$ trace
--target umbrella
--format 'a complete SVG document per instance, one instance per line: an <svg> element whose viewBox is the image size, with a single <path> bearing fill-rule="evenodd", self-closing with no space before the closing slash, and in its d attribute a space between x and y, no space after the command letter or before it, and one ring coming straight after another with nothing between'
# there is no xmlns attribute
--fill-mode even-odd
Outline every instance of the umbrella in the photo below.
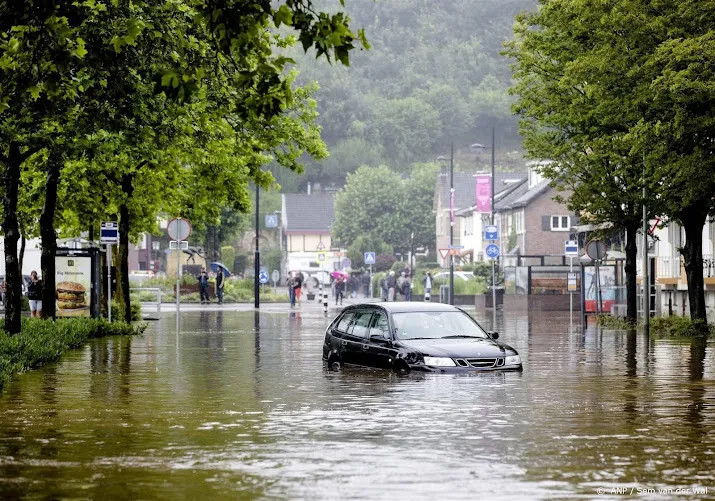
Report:
<svg viewBox="0 0 715 501"><path fill-rule="evenodd" d="M339 277L345 278L349 278L349 274L344 271L340 270L338 270L331 272L331 274L332 277L337 279Z"/></svg>
<svg viewBox="0 0 715 501"><path fill-rule="evenodd" d="M223 274L227 277L231 275L231 273L227 267L221 263L219 262L214 262L210 263L210 269L214 272L218 272L219 268L223 270Z"/></svg>

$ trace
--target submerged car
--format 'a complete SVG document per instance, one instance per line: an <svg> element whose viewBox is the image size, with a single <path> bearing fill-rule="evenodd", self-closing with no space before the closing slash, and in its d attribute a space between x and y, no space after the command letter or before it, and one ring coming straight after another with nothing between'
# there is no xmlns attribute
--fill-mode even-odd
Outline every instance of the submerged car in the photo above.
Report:
<svg viewBox="0 0 715 501"><path fill-rule="evenodd" d="M326 330L323 348L323 359L331 369L339 369L343 364L393 369L401 372L413 370L436 372L487 371L500 370L522 371L522 363L517 351L505 344L497 341L498 333L485 331L472 317L462 310L453 306L439 303L391 302L375 304L369 303L353 305L346 308L333 320Z"/></svg>

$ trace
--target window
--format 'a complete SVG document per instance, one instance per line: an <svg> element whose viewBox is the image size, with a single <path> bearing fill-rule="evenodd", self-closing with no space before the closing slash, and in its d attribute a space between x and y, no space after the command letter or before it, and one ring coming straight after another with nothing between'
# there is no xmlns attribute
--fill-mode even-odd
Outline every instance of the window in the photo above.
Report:
<svg viewBox="0 0 715 501"><path fill-rule="evenodd" d="M367 338L368 329L372 313L373 312L361 312L356 314L351 325L350 331L348 333L354 336L362 338Z"/></svg>
<svg viewBox="0 0 715 501"><path fill-rule="evenodd" d="M370 327L369 336L378 336L389 340L389 330L387 318L386 313L378 312L373 315Z"/></svg>
<svg viewBox="0 0 715 501"><path fill-rule="evenodd" d="M472 235L473 233L473 227L474 221L473 216L469 216L465 218L464 219L464 229L463 233L465 236Z"/></svg>
<svg viewBox="0 0 715 501"><path fill-rule="evenodd" d="M342 318L340 320L337 327L337 330L344 333L347 332L350 323L354 316L354 313L350 312L349 312L345 314L344 314Z"/></svg>
<svg viewBox="0 0 715 501"><path fill-rule="evenodd" d="M525 233L525 229L524 218L525 217L524 210L520 210L515 213L515 230L517 234L521 234Z"/></svg>
<svg viewBox="0 0 715 501"><path fill-rule="evenodd" d="M570 216L551 215L551 231L570 231Z"/></svg>

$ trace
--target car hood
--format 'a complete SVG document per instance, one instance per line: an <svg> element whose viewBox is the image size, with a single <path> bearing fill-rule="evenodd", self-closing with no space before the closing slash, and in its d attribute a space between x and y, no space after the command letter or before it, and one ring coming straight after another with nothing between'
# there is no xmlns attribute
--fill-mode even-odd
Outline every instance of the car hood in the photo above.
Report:
<svg viewBox="0 0 715 501"><path fill-rule="evenodd" d="M460 338L455 339L430 339L408 340L401 340L400 344L406 348L417 351L424 355L429 356L457 358L484 358L508 356L518 354L515 350L509 346L491 339L477 338L472 339Z"/></svg>

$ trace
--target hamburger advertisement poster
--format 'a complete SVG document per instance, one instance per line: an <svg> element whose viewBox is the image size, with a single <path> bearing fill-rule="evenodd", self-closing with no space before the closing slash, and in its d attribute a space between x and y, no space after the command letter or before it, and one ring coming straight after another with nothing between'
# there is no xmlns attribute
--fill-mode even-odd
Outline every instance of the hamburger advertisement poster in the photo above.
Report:
<svg viewBox="0 0 715 501"><path fill-rule="evenodd" d="M91 257L59 256L56 259L56 285L57 315L65 317L72 316L90 316L89 296L88 292L91 286Z"/></svg>

